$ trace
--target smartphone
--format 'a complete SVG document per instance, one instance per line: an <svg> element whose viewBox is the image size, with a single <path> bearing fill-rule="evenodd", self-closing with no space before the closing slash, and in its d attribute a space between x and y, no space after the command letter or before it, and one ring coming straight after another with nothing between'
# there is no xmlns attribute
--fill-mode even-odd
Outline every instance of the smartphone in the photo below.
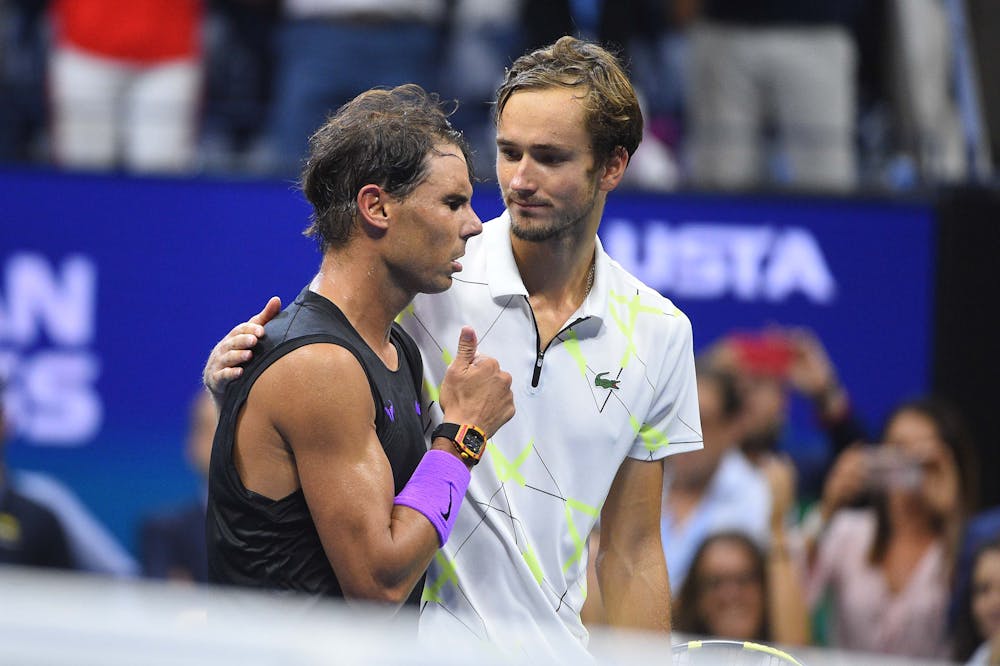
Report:
<svg viewBox="0 0 1000 666"><path fill-rule="evenodd" d="M868 482L871 487L884 490L895 489L906 489L911 490L919 487L923 479L923 469L919 462L893 446L885 445L877 445L870 448L867 453L868 473Z"/></svg>
<svg viewBox="0 0 1000 666"><path fill-rule="evenodd" d="M794 351L790 341L781 334L764 332L757 334L736 334L731 338L740 366L747 371L754 374L774 377L783 379L787 377L793 358Z"/></svg>

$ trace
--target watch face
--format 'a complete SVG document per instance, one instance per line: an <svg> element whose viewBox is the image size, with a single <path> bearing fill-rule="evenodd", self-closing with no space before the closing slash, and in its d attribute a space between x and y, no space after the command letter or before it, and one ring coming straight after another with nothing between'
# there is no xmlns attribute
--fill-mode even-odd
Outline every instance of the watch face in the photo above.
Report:
<svg viewBox="0 0 1000 666"><path fill-rule="evenodd" d="M479 432L470 428L466 430L463 442L473 454L478 454L481 452L485 442L485 440Z"/></svg>

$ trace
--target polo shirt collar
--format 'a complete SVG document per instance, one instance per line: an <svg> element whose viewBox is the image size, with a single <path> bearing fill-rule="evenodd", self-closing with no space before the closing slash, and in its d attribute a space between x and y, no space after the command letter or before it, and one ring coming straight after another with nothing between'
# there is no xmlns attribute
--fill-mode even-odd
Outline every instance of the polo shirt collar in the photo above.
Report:
<svg viewBox="0 0 1000 666"><path fill-rule="evenodd" d="M513 295L527 297L528 293L524 285L515 261L511 242L509 213L505 210L502 215L489 223L483 233L487 282L489 286L491 297L496 301L504 300ZM596 260L594 282L591 290L581 308L581 317L593 317L603 320L607 311L610 267L610 258L604 250L600 238L596 237Z"/></svg>

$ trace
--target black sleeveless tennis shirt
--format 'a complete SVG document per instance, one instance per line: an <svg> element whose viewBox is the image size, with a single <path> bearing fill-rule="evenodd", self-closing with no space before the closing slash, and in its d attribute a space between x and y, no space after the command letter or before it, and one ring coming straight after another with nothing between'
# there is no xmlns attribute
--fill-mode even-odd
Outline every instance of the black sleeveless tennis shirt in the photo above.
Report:
<svg viewBox="0 0 1000 666"><path fill-rule="evenodd" d="M254 348L254 358L245 366L243 375L227 387L211 455L207 517L207 545L210 582L300 592L318 596L342 596L341 587L325 554L301 489L280 500L269 499L245 488L234 465L233 448L238 416L256 379L277 359L306 344L333 343L353 352L368 377L376 413L375 429L392 469L396 495L403 489L426 450L419 398L422 366L414 341L395 323L389 336L397 351L399 369L391 372L354 329L340 310L329 300L304 288L295 301L265 326L265 335ZM407 603L418 602L423 582L416 586Z"/></svg>

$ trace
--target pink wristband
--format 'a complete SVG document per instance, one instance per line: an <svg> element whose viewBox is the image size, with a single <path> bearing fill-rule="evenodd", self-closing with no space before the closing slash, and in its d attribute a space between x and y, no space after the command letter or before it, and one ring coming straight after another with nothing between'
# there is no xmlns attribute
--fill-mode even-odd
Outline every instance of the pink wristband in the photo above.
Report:
<svg viewBox="0 0 1000 666"><path fill-rule="evenodd" d="M437 530L441 546L445 544L457 519L458 510L471 478L470 472L466 465L453 455L445 451L431 449L425 453L410 479L396 498L394 504L409 507L423 514Z"/></svg>

